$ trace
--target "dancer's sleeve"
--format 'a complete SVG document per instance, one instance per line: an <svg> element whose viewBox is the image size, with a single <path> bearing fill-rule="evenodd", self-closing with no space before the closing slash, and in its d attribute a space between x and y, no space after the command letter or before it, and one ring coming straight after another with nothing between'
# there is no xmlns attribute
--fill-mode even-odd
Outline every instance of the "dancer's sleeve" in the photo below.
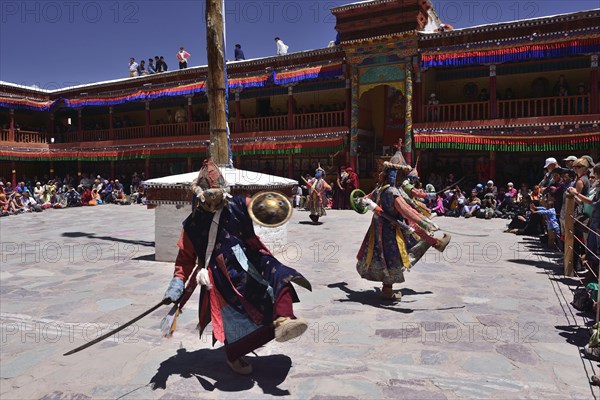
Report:
<svg viewBox="0 0 600 400"><path fill-rule="evenodd" d="M174 277L181 278L185 283L193 271L197 260L197 256L193 244L183 229L178 242L179 251L175 263Z"/></svg>

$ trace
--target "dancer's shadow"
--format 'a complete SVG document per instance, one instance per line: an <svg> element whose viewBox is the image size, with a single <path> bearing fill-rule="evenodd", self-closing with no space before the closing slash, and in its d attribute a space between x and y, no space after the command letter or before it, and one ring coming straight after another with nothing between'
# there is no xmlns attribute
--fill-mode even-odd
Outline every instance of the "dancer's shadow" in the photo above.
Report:
<svg viewBox="0 0 600 400"><path fill-rule="evenodd" d="M151 378L150 383L153 390L166 388L168 378L172 375L179 375L185 379L195 377L202 386L204 390L212 392L216 389L227 392L235 392L249 390L256 384L267 394L274 396L285 396L291 393L287 390L281 389L277 386L285 381L291 367L291 359L284 355L274 355L255 357L246 357L247 361L252 364L254 373L247 375L239 375L230 370L226 363L226 358L223 348L217 349L205 349L189 352L185 349L179 349L175 355L161 363L155 375Z"/></svg>
<svg viewBox="0 0 600 400"><path fill-rule="evenodd" d="M339 282L337 283L326 285L330 288L337 288L346 293L347 298L336 300L340 302L355 302L374 307L398 312L408 314L414 311L411 309L395 307L390 306L396 303L394 302L386 302L381 299L381 291L378 287L373 290L361 291L354 291L349 288L347 282Z"/></svg>
<svg viewBox="0 0 600 400"><path fill-rule="evenodd" d="M387 302L381 299L381 288L374 288L374 290L360 291L354 291L349 288L347 282L339 282L337 283L326 285L330 288L338 288L347 294L347 298L336 300L340 302L355 302L375 307L407 314L415 311L446 310L451 310L465 308L465 306L454 306L431 309L415 308L411 309L395 307L390 306L398 302ZM434 293L430 291L418 292L408 288L404 288L400 290L403 296L418 295L423 294L431 294ZM403 298L400 302L405 303L412 303L415 301L407 301Z"/></svg>
<svg viewBox="0 0 600 400"><path fill-rule="evenodd" d="M320 222L304 221L300 221L297 223L304 225L312 225L316 226L324 224L322 223L324 222Z"/></svg>

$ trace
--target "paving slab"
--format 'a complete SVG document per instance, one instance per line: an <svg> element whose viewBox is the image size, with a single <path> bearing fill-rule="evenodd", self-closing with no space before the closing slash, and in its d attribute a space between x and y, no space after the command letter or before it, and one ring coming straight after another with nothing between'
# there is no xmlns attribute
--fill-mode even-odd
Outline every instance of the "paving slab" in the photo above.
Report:
<svg viewBox="0 0 600 400"><path fill-rule="evenodd" d="M272 249L281 261L299 270L313 283L312 293L298 287L299 302L294 310L310 322L305 335L288 343L271 342L247 357L256 371L249 377L236 376L226 367L223 349L212 345L210 331L199 337L195 329L198 304L192 299L179 320L176 334L168 340L160 336L159 325L168 308L157 311L104 342L66 358L62 354L119 326L159 301L173 273L173 264L154 261L154 211L142 206L105 206L58 210L0 218L0 399L82 400L87 399L224 399L285 397L303 399L477 399L483 398L574 399L599 398L599 392L588 384L590 376L598 371L598 364L580 357L587 317L571 309L572 287L560 282L560 257L542 250L534 239L503 233L507 220L440 218L437 223L452 234L452 243L442 255L432 249L406 276L406 282L396 287L404 295L400 303L381 302L379 284L360 279L356 271L356 254L370 222L370 216L330 209L320 225L310 225L307 211L294 211L288 230L288 241Z"/></svg>

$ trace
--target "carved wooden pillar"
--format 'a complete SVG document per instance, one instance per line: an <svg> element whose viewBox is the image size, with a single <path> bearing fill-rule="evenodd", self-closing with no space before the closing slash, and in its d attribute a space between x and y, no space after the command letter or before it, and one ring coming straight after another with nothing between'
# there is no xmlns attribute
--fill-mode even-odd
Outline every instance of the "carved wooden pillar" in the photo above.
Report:
<svg viewBox="0 0 600 400"><path fill-rule="evenodd" d="M14 117L14 109L10 109L9 112L10 117L9 128L9 141L14 142L15 140L15 131L14 124L15 126Z"/></svg>
<svg viewBox="0 0 600 400"><path fill-rule="evenodd" d="M113 106L109 106L109 138L110 140L114 140L114 120L113 115L114 117L114 111Z"/></svg>
<svg viewBox="0 0 600 400"><path fill-rule="evenodd" d="M295 124L294 121L294 104L293 91L293 87L291 84L288 88L287 109L287 128L290 129L294 129Z"/></svg>
<svg viewBox="0 0 600 400"><path fill-rule="evenodd" d="M14 191L15 189L16 191L17 181L16 169L16 165L15 161L11 161L11 170L12 174L11 179L11 183Z"/></svg>
<svg viewBox="0 0 600 400"><path fill-rule="evenodd" d="M497 157L496 151L490 151L489 156L489 167L490 175L489 179L496 181L496 155Z"/></svg>
<svg viewBox="0 0 600 400"><path fill-rule="evenodd" d="M496 76L496 65L490 65L489 68L489 118L494 120L497 116L497 99Z"/></svg>
<svg viewBox="0 0 600 400"><path fill-rule="evenodd" d="M288 155L288 178L293 179L294 179L294 174L293 159L293 155L289 154L291 155Z"/></svg>
<svg viewBox="0 0 600 400"><path fill-rule="evenodd" d="M600 113L600 102L598 89L599 79L598 75L599 67L598 61L599 59L599 55L591 55L590 87L590 113L595 114Z"/></svg>
<svg viewBox="0 0 600 400"><path fill-rule="evenodd" d="M191 135L193 132L193 110L192 103L193 105L192 96L188 96L187 99L187 127L188 135Z"/></svg>
<svg viewBox="0 0 600 400"><path fill-rule="evenodd" d="M151 117L150 112L150 102L151 101L147 100L145 102L145 136L148 136L150 133L150 121Z"/></svg>
<svg viewBox="0 0 600 400"><path fill-rule="evenodd" d="M240 96L240 92L239 90L235 90L235 111L236 115L235 122L235 131L237 132L241 132L242 122L241 105Z"/></svg>
<svg viewBox="0 0 600 400"><path fill-rule="evenodd" d="M145 179L150 179L150 160L151 159L147 158L145 160Z"/></svg>
<svg viewBox="0 0 600 400"><path fill-rule="evenodd" d="M192 172L193 171L192 167L193 167L192 159L191 157L187 157L187 168L188 172Z"/></svg>
<svg viewBox="0 0 600 400"><path fill-rule="evenodd" d="M81 141L83 131L82 116L82 109L80 108L76 111L78 111L78 135Z"/></svg>

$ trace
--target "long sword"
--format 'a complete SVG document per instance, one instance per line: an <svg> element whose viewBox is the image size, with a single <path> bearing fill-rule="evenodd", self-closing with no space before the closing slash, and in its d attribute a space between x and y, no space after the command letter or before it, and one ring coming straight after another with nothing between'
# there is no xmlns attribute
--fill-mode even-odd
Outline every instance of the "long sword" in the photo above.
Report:
<svg viewBox="0 0 600 400"><path fill-rule="evenodd" d="M159 308L164 305L170 304L172 302L168 299L165 299L160 302L154 306L133 319L129 321L123 325L111 331L106 334L72 350L62 355L67 356L78 352L87 348L108 338L118 332L124 329L146 316Z"/></svg>

